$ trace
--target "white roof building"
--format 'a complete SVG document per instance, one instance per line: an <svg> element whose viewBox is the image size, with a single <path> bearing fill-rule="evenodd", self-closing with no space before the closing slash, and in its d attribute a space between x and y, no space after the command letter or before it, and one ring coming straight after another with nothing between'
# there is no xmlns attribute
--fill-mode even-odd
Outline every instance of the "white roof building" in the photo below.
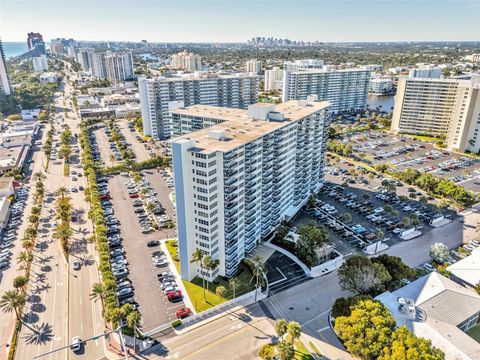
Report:
<svg viewBox="0 0 480 360"><path fill-rule="evenodd" d="M445 354L445 360L480 360L480 344L464 332L477 325L480 311L480 297L474 292L435 272L433 272L393 292L384 292L375 298L388 307L398 326L405 326L416 335L432 341L432 345L442 350Z"/></svg>
<svg viewBox="0 0 480 360"><path fill-rule="evenodd" d="M476 249L470 255L463 259L447 267L446 271L448 271L453 275L453 279L463 285L473 287L480 283L480 249Z"/></svg>

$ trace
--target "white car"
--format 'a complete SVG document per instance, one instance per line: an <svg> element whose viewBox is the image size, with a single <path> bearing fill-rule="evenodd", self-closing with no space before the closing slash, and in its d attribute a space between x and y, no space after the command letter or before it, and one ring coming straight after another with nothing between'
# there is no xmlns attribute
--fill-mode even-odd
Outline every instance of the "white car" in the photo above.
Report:
<svg viewBox="0 0 480 360"><path fill-rule="evenodd" d="M78 352L81 348L81 341L79 336L76 336L72 338L71 348L73 351L74 352Z"/></svg>

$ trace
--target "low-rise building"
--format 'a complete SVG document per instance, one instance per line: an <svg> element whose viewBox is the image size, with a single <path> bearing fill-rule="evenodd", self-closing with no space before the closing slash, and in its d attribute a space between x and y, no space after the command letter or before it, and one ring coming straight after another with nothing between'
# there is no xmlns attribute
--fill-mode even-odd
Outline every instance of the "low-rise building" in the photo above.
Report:
<svg viewBox="0 0 480 360"><path fill-rule="evenodd" d="M383 303L389 310L395 319L398 326L405 326L418 337L422 337L431 341L432 345L442 350L445 354L445 360L475 360L480 359L480 344L465 332L478 325L480 310L480 296L473 291L460 285L436 272L432 272L399 289L392 292L387 291L374 298Z"/></svg>
<svg viewBox="0 0 480 360"><path fill-rule="evenodd" d="M32 58L33 64L33 68L35 72L43 72L48 71L48 64L46 55L44 55L42 54L41 56L35 57Z"/></svg>
<svg viewBox="0 0 480 360"><path fill-rule="evenodd" d="M19 145L21 146L4 147L0 147L0 174L3 174L15 169L21 169L25 162L30 146L26 145Z"/></svg>
<svg viewBox="0 0 480 360"><path fill-rule="evenodd" d="M23 120L34 120L38 119L39 116L41 111L40 109L24 109L26 110L22 110L20 114Z"/></svg>
<svg viewBox="0 0 480 360"><path fill-rule="evenodd" d="M44 73L39 76L39 79L41 83L53 83L57 82L57 74L54 72L46 72L48 73Z"/></svg>
<svg viewBox="0 0 480 360"><path fill-rule="evenodd" d="M449 266L445 269L451 274L451 279L455 281L464 286L472 288L480 284L480 249L476 249L468 256Z"/></svg>
<svg viewBox="0 0 480 360"><path fill-rule="evenodd" d="M10 212L10 206L11 202L9 198L4 196L0 196L0 231L1 231L6 228L6 227L8 223Z"/></svg>
<svg viewBox="0 0 480 360"><path fill-rule="evenodd" d="M369 87L369 93L371 93L377 95L383 95L388 94L392 92L393 88L392 80L388 78L375 78L370 80Z"/></svg>
<svg viewBox="0 0 480 360"><path fill-rule="evenodd" d="M0 197L9 197L14 195L15 193L15 181L13 177L1 177L0 180Z"/></svg>

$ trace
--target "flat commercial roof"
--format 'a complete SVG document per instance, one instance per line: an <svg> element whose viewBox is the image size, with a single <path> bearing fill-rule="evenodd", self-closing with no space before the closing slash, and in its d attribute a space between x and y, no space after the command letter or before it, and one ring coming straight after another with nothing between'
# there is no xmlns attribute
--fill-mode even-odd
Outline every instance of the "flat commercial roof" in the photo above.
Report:
<svg viewBox="0 0 480 360"><path fill-rule="evenodd" d="M172 110L171 113L203 118L224 120L222 123L209 127L175 138L172 142L187 140L194 140L196 151L206 153L211 153L215 151L227 152L267 134L329 107L330 102L310 102L294 100L276 105L274 111L283 114L284 119L280 121L270 120L258 120L250 117L247 110L224 108L205 105L196 105L185 108ZM223 132L225 139L221 140L208 135L213 132L218 133Z"/></svg>

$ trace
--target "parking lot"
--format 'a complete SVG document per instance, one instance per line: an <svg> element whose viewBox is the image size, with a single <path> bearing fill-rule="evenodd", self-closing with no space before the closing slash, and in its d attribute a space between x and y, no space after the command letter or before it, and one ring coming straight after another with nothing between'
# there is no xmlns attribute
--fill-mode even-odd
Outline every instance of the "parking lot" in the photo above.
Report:
<svg viewBox="0 0 480 360"><path fill-rule="evenodd" d="M119 283L133 290L122 301L129 302L139 306L139 310L143 314L142 331L148 331L158 326L172 321L177 318L177 311L182 309L186 306L182 300L169 301L166 295L178 290L173 274L169 270L169 264L159 246L159 240L174 237L174 229L154 229L158 226L162 227L161 216L167 216L169 220L174 209L168 196L169 189L164 183L162 176L154 170L146 170L140 176L139 184L135 186L135 177L127 174L113 176L100 184L108 184L107 187L101 185L101 194L108 195L109 199L104 202L104 208L108 226L113 230L109 240L111 248L114 252L115 262L125 257L126 263L125 274L120 270ZM142 197L138 194L141 188L146 189ZM163 273L165 277L164 281L159 281ZM150 203L154 204L154 208L146 205ZM153 214L157 209L159 214Z"/></svg>
<svg viewBox="0 0 480 360"><path fill-rule="evenodd" d="M363 133L344 136L342 141L354 144L354 151L360 154L364 154L365 159L371 161L373 165L384 163L395 167L399 170L404 170L408 168L416 169L422 172L429 172L437 176L445 177L462 186L466 189L476 192L480 192L480 159L474 158L437 148L430 142L419 141L405 136L398 135L394 136L384 133L370 131Z"/></svg>
<svg viewBox="0 0 480 360"><path fill-rule="evenodd" d="M267 270L267 274L266 274L269 286L270 293L276 293L297 285L309 279L305 274L302 268L296 263L288 257L276 250L268 259L265 263Z"/></svg>
<svg viewBox="0 0 480 360"><path fill-rule="evenodd" d="M130 145L131 149L133 150L137 157L137 161L143 161L147 160L151 157L146 148L145 145L138 140L135 135L136 135L135 128L134 130L133 125L129 127L129 123L126 121L120 121L117 123L119 128L126 140Z"/></svg>

